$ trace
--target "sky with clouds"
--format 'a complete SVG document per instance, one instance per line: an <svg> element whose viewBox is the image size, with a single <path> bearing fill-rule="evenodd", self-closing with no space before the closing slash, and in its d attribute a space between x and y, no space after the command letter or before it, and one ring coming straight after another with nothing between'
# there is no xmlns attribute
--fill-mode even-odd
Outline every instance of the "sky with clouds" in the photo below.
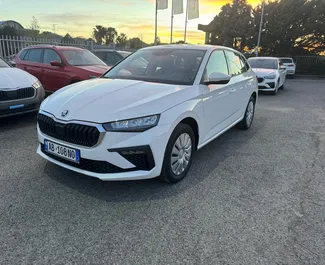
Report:
<svg viewBox="0 0 325 265"><path fill-rule="evenodd" d="M56 33L63 34L69 33L74 37L80 36L85 37L90 37L92 32L92 28L96 25L115 27L119 33L124 32L130 37L138 37L149 43L154 41L154 28L155 0L0 0L0 20L14 20L19 22L26 28L34 15L40 24L41 31L53 31L53 25L55 25ZM194 44L204 42L204 33L197 30L198 24L208 24L219 11L221 6L232 1L230 0L200 0L200 19L189 20L188 27L187 41ZM167 10L159 10L158 17L158 35L162 42L168 42L170 37L170 25L171 7ZM174 41L183 40L184 33L185 15L176 15L174 21ZM261 2L261 0L247 0L253 6ZM171 6L171 0L169 0L169 6Z"/></svg>

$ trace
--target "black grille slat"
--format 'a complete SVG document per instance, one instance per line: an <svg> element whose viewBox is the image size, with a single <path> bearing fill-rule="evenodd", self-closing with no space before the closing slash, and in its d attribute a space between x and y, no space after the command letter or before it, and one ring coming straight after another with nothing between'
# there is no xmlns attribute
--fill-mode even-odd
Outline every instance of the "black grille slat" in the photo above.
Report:
<svg viewBox="0 0 325 265"><path fill-rule="evenodd" d="M45 134L54 138L60 140L74 144L80 145L82 146L91 147L97 144L99 137L100 133L96 127L78 124L74 124L70 123L68 124L60 123L55 121L51 118L42 114L38 114L38 122L40 130Z"/></svg>
<svg viewBox="0 0 325 265"><path fill-rule="evenodd" d="M31 98L35 96L35 90L33 87L29 87L27 88L23 88L15 90L4 91L0 91L0 102L10 101L13 100L17 100L22 99Z"/></svg>

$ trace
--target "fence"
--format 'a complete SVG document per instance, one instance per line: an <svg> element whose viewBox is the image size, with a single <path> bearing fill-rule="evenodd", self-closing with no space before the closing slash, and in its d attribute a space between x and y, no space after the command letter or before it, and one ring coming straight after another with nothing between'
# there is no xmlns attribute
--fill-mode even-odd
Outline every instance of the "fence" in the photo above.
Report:
<svg viewBox="0 0 325 265"><path fill-rule="evenodd" d="M297 66L296 71L297 73L304 74L308 74L325 75L325 56L297 56L295 57L294 58L294 62L295 60Z"/></svg>
<svg viewBox="0 0 325 265"><path fill-rule="evenodd" d="M76 40L72 41L67 41L60 39L54 39L36 38L21 36L0 36L0 57L1 57L8 61L12 60L17 53L22 49L29 46L42 44L43 45L69 46L84 48L89 50L100 49L116 49L115 45L98 45L91 41ZM121 50L134 51L132 50L119 48Z"/></svg>

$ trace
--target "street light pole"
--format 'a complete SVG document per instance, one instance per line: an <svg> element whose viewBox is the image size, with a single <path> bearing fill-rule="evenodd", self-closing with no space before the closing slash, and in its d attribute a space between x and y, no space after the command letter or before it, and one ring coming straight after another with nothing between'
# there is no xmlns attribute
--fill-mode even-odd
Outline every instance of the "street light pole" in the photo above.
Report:
<svg viewBox="0 0 325 265"><path fill-rule="evenodd" d="M265 4L265 0L263 0L262 4L262 8L261 17L259 30L258 41L256 51L256 57L258 57L258 55L259 51L258 51L260 46L260 42L262 30L263 23L264 11Z"/></svg>
<svg viewBox="0 0 325 265"><path fill-rule="evenodd" d="M158 14L158 3L157 1L159 0L156 0L155 3L155 34L154 45L157 45L157 22L158 18L157 20Z"/></svg>

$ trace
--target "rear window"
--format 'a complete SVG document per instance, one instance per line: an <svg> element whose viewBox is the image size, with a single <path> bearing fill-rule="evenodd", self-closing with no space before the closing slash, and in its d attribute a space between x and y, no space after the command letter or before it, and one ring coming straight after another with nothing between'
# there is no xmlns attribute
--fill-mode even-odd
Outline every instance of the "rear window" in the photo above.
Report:
<svg viewBox="0 0 325 265"><path fill-rule="evenodd" d="M31 49L28 54L24 59L28 61L35 62L41 62L41 59L42 49Z"/></svg>
<svg viewBox="0 0 325 265"><path fill-rule="evenodd" d="M293 63L293 60L288 58L284 59L281 59L282 63Z"/></svg>

